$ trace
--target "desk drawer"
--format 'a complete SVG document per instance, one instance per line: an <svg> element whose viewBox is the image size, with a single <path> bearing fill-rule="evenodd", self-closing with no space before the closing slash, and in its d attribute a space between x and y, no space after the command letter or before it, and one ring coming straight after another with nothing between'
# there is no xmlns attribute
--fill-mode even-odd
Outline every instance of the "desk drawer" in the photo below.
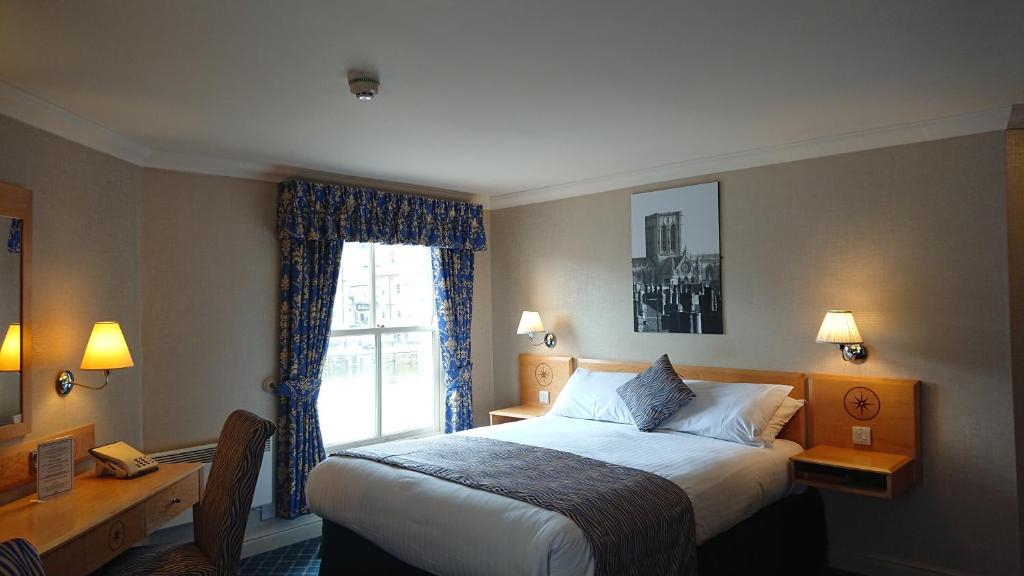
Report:
<svg viewBox="0 0 1024 576"><path fill-rule="evenodd" d="M199 501L200 493L200 472L197 470L149 498L145 503L146 513L146 524L148 531L152 532L170 520L187 510Z"/></svg>
<svg viewBox="0 0 1024 576"><path fill-rule="evenodd" d="M42 558L46 574L73 576L92 572L146 536L146 516L143 506L137 506L111 519L106 521L64 545L53 550Z"/></svg>

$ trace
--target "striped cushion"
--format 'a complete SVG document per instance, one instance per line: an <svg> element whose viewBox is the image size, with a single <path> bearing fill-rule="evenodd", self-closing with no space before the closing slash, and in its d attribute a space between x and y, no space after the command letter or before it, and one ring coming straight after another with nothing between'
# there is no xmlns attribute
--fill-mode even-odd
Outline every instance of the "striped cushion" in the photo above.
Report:
<svg viewBox="0 0 1024 576"><path fill-rule="evenodd" d="M667 355L662 355L648 369L617 389L616 390L629 409L638 428L647 433L654 429L664 420L686 405L696 396L675 372Z"/></svg>
<svg viewBox="0 0 1024 576"><path fill-rule="evenodd" d="M0 576L45 576L41 560L36 550L31 543L23 539L17 538L0 543Z"/></svg>

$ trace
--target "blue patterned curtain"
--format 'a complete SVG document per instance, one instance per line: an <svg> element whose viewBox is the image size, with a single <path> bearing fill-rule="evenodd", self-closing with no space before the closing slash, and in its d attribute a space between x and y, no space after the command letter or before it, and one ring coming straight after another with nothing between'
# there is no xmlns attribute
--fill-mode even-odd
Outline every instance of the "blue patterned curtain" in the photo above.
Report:
<svg viewBox="0 0 1024 576"><path fill-rule="evenodd" d="M310 470L326 457L320 430L317 408L323 362L329 342L331 317L339 273L343 242L338 233L338 215L341 209L341 195L334 190L324 188L300 190L282 184L279 188L278 209L278 232L282 265L280 282L279 339L279 368L281 379L275 389L279 399L276 457L276 510L278 517L293 518L309 512L305 496L305 484Z"/></svg>
<svg viewBox="0 0 1024 576"><path fill-rule="evenodd" d="M331 313L336 290L343 241L433 246L433 269L445 390L445 432L472 427L470 337L474 251L486 249L482 206L453 200L435 199L343 185L291 180L279 184L278 226L282 263L280 294L280 372L277 444L276 507L278 516L292 518L308 512L304 489L309 471L325 457L317 409L323 361L329 341Z"/></svg>
<svg viewBox="0 0 1024 576"><path fill-rule="evenodd" d="M442 375L444 379L445 432L449 433L473 428L471 374L472 370L470 334L471 330L474 269L474 252L470 250L434 248L432 252L432 264L434 283L435 306L438 318Z"/></svg>
<svg viewBox="0 0 1024 576"><path fill-rule="evenodd" d="M9 230L7 242L7 250L11 253L21 253L22 237L22 220L17 218L12 220Z"/></svg>

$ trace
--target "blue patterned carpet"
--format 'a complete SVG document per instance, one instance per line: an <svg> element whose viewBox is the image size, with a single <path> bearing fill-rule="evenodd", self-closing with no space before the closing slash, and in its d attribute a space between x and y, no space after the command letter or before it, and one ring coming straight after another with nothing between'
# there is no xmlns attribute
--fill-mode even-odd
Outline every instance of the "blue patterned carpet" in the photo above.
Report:
<svg viewBox="0 0 1024 576"><path fill-rule="evenodd" d="M315 576L319 574L320 561L319 556L320 538L318 537L242 559L238 576Z"/></svg>

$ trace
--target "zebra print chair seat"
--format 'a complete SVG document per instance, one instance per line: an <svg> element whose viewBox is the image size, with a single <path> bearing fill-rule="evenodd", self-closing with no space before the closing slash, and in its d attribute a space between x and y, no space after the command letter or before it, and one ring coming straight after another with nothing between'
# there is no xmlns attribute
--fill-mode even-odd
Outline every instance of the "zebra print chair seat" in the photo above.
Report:
<svg viewBox="0 0 1024 576"><path fill-rule="evenodd" d="M26 540L18 538L0 542L0 576L45 576L41 559L34 546Z"/></svg>
<svg viewBox="0 0 1024 576"><path fill-rule="evenodd" d="M243 410L238 410L230 414L221 432L202 500L197 506L194 524L195 543L166 547L152 547L146 546L133 548L101 569L97 574L112 575L205 575L228 576L237 574L246 523L267 439L274 433L275 424Z"/></svg>

